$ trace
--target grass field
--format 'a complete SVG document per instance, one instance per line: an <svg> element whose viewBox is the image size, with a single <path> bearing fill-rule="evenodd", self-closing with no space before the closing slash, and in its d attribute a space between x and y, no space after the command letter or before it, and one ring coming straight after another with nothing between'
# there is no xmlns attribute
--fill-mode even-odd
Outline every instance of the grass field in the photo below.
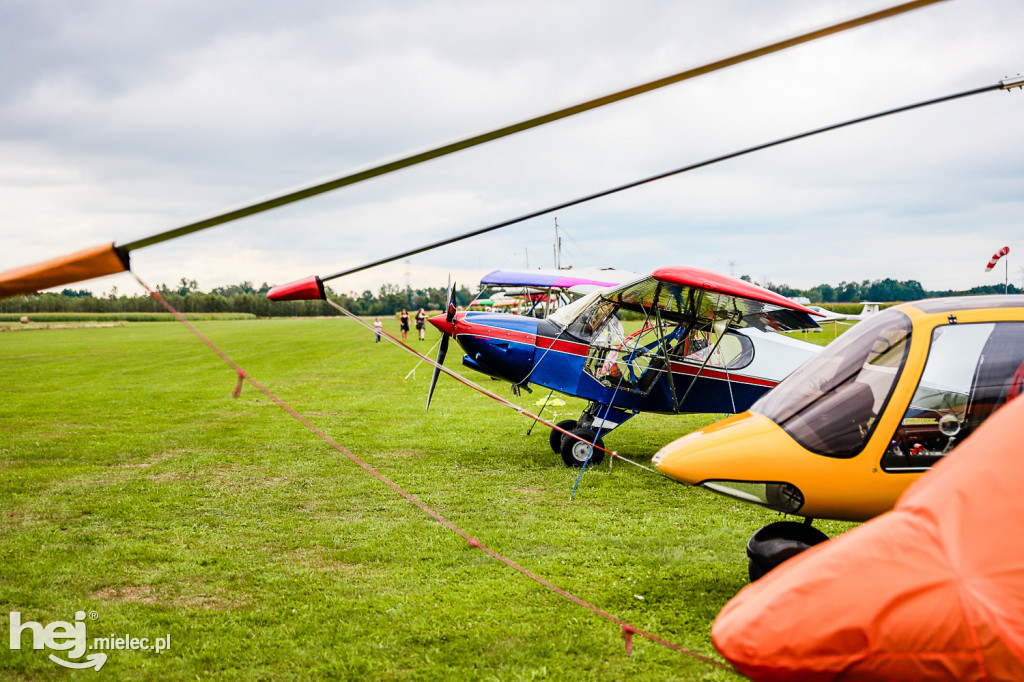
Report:
<svg viewBox="0 0 1024 682"><path fill-rule="evenodd" d="M31 330L53 326L92 326L96 323L106 323L112 326L117 323L130 322L166 322L175 321L175 317L170 312L158 313L137 312L133 313L66 313L0 313L0 331ZM184 316L192 321L231 320L256 319L256 316L250 313L188 313Z"/></svg>
<svg viewBox="0 0 1024 682"><path fill-rule="evenodd" d="M83 609L89 636L171 637L166 652L113 650L101 671L65 671L29 644L9 650L7 613L0 620L0 678L53 679L77 675L124 679L405 679L412 680L733 679L738 676L637 637L632 656L626 655L619 628L534 583L465 542L344 458L249 385L234 399L235 374L180 324L128 324L119 327L52 329L0 334L0 601L27 622L70 621ZM201 321L195 325L254 376L353 453L491 548L611 614L679 645L717 659L708 631L719 609L746 583L745 543L751 532L782 515L686 487L624 464L587 471L573 502L568 499L578 471L566 469L549 449L547 429L528 430L525 419L442 376L430 413L423 412L429 367L404 380L415 361L349 321L337 319ZM710 421L712 417L640 416L607 438L608 447L645 462L664 443ZM577 416L583 404L571 400L559 416ZM487 387L507 395L507 385L485 380ZM820 524L831 535L847 526ZM531 407L540 392L518 399ZM459 365L454 347L448 365Z"/></svg>

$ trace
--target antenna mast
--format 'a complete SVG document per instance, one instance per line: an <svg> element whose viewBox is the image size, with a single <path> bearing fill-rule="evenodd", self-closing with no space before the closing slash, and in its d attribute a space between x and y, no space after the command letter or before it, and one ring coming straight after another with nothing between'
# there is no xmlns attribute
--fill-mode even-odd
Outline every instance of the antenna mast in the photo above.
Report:
<svg viewBox="0 0 1024 682"><path fill-rule="evenodd" d="M559 235L558 228L557 217L554 218L555 236L555 242L554 247L556 268L561 270L561 239Z"/></svg>

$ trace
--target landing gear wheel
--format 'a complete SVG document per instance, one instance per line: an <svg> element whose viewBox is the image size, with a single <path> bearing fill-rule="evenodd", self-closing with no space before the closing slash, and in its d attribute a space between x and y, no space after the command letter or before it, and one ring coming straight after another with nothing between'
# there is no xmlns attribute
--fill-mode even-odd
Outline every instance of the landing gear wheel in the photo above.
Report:
<svg viewBox="0 0 1024 682"><path fill-rule="evenodd" d="M549 442L552 449L556 454L561 454L561 445L562 439L565 434L553 428L550 433ZM577 426L577 420L569 419L558 422L555 426L566 431L573 431Z"/></svg>
<svg viewBox="0 0 1024 682"><path fill-rule="evenodd" d="M808 524L788 521L782 521L770 524L760 529L749 539L746 550L749 559L748 566L748 575L752 583L786 560L807 549L828 539L827 535Z"/></svg>
<svg viewBox="0 0 1024 682"><path fill-rule="evenodd" d="M568 436L564 436L561 443L560 453L564 463L568 466L578 468L586 465L591 466L600 464L604 457L604 451L593 448L591 444L603 448L603 440L594 432L586 428L576 428L571 431L574 435L584 438L586 442Z"/></svg>
<svg viewBox="0 0 1024 682"><path fill-rule="evenodd" d="M766 570L759 564L752 559L748 559L748 576L751 583L755 582L766 574Z"/></svg>

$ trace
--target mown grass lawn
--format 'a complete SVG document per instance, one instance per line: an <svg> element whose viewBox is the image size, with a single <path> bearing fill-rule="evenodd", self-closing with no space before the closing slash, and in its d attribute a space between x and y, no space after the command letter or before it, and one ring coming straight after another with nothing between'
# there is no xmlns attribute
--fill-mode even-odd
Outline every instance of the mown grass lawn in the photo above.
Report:
<svg viewBox="0 0 1024 682"><path fill-rule="evenodd" d="M411 680L734 679L735 675L637 637L628 657L618 627L548 591L465 542L357 467L248 385L234 400L235 374L180 324L129 324L119 327L0 332L0 676L10 680L85 677L128 679L407 679ZM423 412L429 367L404 380L416 362L353 323L339 318L196 322L197 327L258 379L356 455L488 546L563 588L633 625L715 659L709 628L722 605L746 583L745 541L753 531L781 515L682 486L624 464L587 471L573 502L568 499L577 474L549 450L546 428L529 429L525 419L442 376L430 413ZM111 651L102 671L68 671L51 662L25 632L21 650L9 649L7 612L19 611L24 622L71 621L79 609L93 614L87 636L171 637L168 651ZM642 415L608 437L607 446L646 464L661 445L713 418ZM576 417L583 404L571 400L560 415ZM488 387L507 395L506 385L484 379ZM518 399L532 406L540 392ZM820 524L830 534L845 526ZM454 347L448 365L459 365Z"/></svg>

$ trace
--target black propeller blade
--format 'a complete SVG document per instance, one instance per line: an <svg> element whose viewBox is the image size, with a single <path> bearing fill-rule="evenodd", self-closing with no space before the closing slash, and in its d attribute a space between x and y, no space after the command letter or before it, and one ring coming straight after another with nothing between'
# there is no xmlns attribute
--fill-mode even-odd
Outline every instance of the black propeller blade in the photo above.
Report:
<svg viewBox="0 0 1024 682"><path fill-rule="evenodd" d="M455 302L455 285L452 283L449 293L446 309L446 321L450 324L454 323L456 316L457 310Z"/></svg>
<svg viewBox="0 0 1024 682"><path fill-rule="evenodd" d="M428 393L426 408L428 410L437 381L440 373L440 369L439 365L443 365L450 339L449 334L444 333L441 339L435 366L433 371ZM446 321L451 325L454 321L456 316L455 293L455 285L452 283L446 305Z"/></svg>

